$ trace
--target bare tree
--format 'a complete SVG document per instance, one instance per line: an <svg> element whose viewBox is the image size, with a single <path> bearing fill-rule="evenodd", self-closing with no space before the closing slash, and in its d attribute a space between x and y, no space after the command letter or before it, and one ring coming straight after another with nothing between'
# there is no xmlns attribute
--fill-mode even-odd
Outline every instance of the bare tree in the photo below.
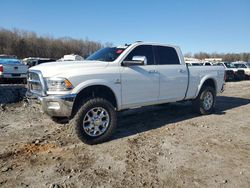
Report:
<svg viewBox="0 0 250 188"><path fill-rule="evenodd" d="M83 40L78 40L67 37L63 38L54 38L50 36L46 36L40 37L35 34L37 33L24 31L16 29L10 30L0 28L0 54L12 54L17 56L20 58L31 57L44 57L59 58L66 54L78 54L85 57L104 46L100 42L92 41L87 39Z"/></svg>

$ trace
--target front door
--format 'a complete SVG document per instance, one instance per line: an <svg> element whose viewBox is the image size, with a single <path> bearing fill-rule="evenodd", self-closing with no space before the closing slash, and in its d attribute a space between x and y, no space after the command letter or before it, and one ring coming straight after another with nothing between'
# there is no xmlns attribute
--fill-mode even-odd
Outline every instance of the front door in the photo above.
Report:
<svg viewBox="0 0 250 188"><path fill-rule="evenodd" d="M133 56L145 56L147 60L147 65L141 65L121 66L122 94L122 104L123 108L129 108L133 107L146 105L157 101L159 93L159 75L156 69L155 61L154 60L153 49L151 45L141 45L134 48L123 61L132 61Z"/></svg>

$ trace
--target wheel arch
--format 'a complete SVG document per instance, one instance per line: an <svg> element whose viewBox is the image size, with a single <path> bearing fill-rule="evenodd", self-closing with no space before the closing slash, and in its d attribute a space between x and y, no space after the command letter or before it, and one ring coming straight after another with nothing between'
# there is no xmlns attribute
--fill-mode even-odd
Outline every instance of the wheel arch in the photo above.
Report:
<svg viewBox="0 0 250 188"><path fill-rule="evenodd" d="M217 86L216 81L215 79L211 77L207 77L207 78L202 79L198 87L198 92L197 90L196 97L197 97L199 93L204 86L209 86L214 88L215 89L215 93L217 93Z"/></svg>
<svg viewBox="0 0 250 188"><path fill-rule="evenodd" d="M72 110L72 115L73 117L76 113L79 107L83 100L89 99L87 98L98 97L103 98L107 100L113 105L115 109L119 109L119 105L117 97L115 94L115 93L109 86L102 84L95 84L93 85L89 85L83 88L78 92L74 101L73 107Z"/></svg>

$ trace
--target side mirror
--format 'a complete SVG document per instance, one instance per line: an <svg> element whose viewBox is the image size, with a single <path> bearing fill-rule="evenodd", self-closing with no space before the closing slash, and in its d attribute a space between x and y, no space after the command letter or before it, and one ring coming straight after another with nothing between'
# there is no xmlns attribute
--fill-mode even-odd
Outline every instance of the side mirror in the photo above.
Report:
<svg viewBox="0 0 250 188"><path fill-rule="evenodd" d="M125 66L140 65L147 65L147 58L144 56L133 56L132 59L132 61L123 61L123 65Z"/></svg>

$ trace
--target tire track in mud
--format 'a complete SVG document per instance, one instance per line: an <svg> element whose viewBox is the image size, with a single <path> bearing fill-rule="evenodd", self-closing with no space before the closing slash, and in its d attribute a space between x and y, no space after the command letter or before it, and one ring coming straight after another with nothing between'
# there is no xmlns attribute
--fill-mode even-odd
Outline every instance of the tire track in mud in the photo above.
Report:
<svg viewBox="0 0 250 188"><path fill-rule="evenodd" d="M157 144L154 142L147 143L148 139L144 136L138 136L135 138L128 139L128 148L129 148L126 152L126 157L125 161L126 165L126 170L127 171L123 172L124 177L121 183L122 188L123 187L136 187L159 187L159 183L157 167L157 153L159 152L159 148Z"/></svg>

